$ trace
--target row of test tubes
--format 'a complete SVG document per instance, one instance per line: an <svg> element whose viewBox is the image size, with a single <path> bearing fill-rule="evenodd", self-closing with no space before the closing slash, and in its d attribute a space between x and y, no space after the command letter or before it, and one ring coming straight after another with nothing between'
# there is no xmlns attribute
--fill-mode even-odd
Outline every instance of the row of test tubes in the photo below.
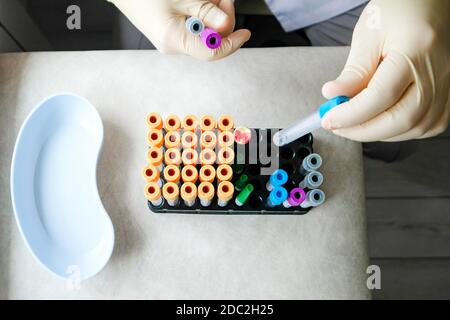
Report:
<svg viewBox="0 0 450 320"><path fill-rule="evenodd" d="M282 206L286 208L296 207L307 208L319 206L325 201L325 193L319 189L324 180L323 175L318 171L323 163L320 154L314 153L306 157L301 163L300 172L304 178L297 186L288 191L286 188L289 178L288 174L285 170L279 169L274 172L270 177L266 187L270 193L267 199L267 205L270 207Z"/></svg>
<svg viewBox="0 0 450 320"><path fill-rule="evenodd" d="M147 182L145 189L146 198L155 206L161 206L165 200L169 206L177 206L181 198L188 207L194 207L197 197L204 208L210 206L216 194L218 205L222 207L226 206L232 198L234 193L234 187L232 183L233 171L231 165L234 161L234 137L233 132L234 122L231 116L223 115L216 121L212 116L205 116L199 120L194 115L189 115L181 121L177 116L172 115L163 120L159 114L151 113L147 118L148 132L147 141L150 147L147 154L148 165L143 168L143 175Z"/></svg>

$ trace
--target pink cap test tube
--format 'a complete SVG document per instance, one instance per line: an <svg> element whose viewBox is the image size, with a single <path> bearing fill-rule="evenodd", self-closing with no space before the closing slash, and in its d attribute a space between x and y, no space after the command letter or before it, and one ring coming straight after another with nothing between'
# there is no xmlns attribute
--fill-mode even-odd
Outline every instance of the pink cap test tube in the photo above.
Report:
<svg viewBox="0 0 450 320"><path fill-rule="evenodd" d="M215 49L221 46L222 39L220 35L220 34L215 31L214 30L209 28L205 28L200 35L202 42L210 49Z"/></svg>
<svg viewBox="0 0 450 320"><path fill-rule="evenodd" d="M298 206L305 201L306 197L306 195L305 191L301 188L294 188L290 193L288 198L284 202L283 204L285 208L296 207Z"/></svg>

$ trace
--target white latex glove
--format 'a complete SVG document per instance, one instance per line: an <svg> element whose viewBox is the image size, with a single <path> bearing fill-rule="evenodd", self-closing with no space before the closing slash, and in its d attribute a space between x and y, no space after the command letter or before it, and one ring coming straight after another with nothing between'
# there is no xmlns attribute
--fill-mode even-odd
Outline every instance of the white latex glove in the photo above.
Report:
<svg viewBox="0 0 450 320"><path fill-rule="evenodd" d="M234 0L108 0L117 6L128 18L155 46L160 52L168 54L185 54L203 60L216 60L230 55L242 46L250 37L250 31L244 29L233 32L235 23ZM212 50L203 45L199 36L193 35L185 29L185 22L188 16L193 16L202 20L206 27L210 27L218 32L224 37L219 48Z"/></svg>
<svg viewBox="0 0 450 320"><path fill-rule="evenodd" d="M346 95L353 98L349 102L337 107L326 114L323 119L322 126L338 135L357 141L399 141L411 139L431 137L443 132L449 124L450 103L449 99L450 89L450 0L372 0L365 9L354 31L350 55L341 76L336 80L325 84L322 90L325 97L330 98L340 95Z"/></svg>

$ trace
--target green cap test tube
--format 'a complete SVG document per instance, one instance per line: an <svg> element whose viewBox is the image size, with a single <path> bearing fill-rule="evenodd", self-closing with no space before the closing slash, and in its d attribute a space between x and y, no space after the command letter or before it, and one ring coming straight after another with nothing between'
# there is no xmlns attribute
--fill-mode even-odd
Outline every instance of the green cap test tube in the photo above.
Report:
<svg viewBox="0 0 450 320"><path fill-rule="evenodd" d="M242 164L234 164L233 168L235 173L239 174L243 172L244 170L244 165Z"/></svg>
<svg viewBox="0 0 450 320"><path fill-rule="evenodd" d="M248 176L246 174L242 174L236 182L235 184L235 188L237 191L241 191L246 185L248 181Z"/></svg>
<svg viewBox="0 0 450 320"><path fill-rule="evenodd" d="M248 199L250 195L254 190L254 188L252 184L249 184L240 192L235 201L236 205L241 206L243 206L246 202Z"/></svg>

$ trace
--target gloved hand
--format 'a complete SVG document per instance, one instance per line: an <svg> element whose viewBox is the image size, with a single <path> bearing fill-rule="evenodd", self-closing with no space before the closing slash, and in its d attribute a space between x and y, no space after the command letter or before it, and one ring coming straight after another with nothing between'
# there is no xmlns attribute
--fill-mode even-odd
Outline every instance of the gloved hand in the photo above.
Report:
<svg viewBox="0 0 450 320"><path fill-rule="evenodd" d="M203 60L216 60L230 55L242 46L250 37L250 32L244 29L233 32L235 22L234 1L230 0L108 0L117 6L129 19L155 46L160 52L168 54L185 54ZM199 36L195 36L186 30L185 25L186 17L193 16L202 20L206 27L214 29L224 37L221 46L214 50L209 49L203 45Z"/></svg>
<svg viewBox="0 0 450 320"><path fill-rule="evenodd" d="M327 113L322 122L322 126L338 135L357 141L398 141L435 136L444 131L448 127L450 108L450 38L449 34L450 26L449 14L450 10L450 0L372 0L365 9L354 31L351 49L345 68L338 79L325 84L322 91L326 98L342 95L353 97L350 101L339 106Z"/></svg>

